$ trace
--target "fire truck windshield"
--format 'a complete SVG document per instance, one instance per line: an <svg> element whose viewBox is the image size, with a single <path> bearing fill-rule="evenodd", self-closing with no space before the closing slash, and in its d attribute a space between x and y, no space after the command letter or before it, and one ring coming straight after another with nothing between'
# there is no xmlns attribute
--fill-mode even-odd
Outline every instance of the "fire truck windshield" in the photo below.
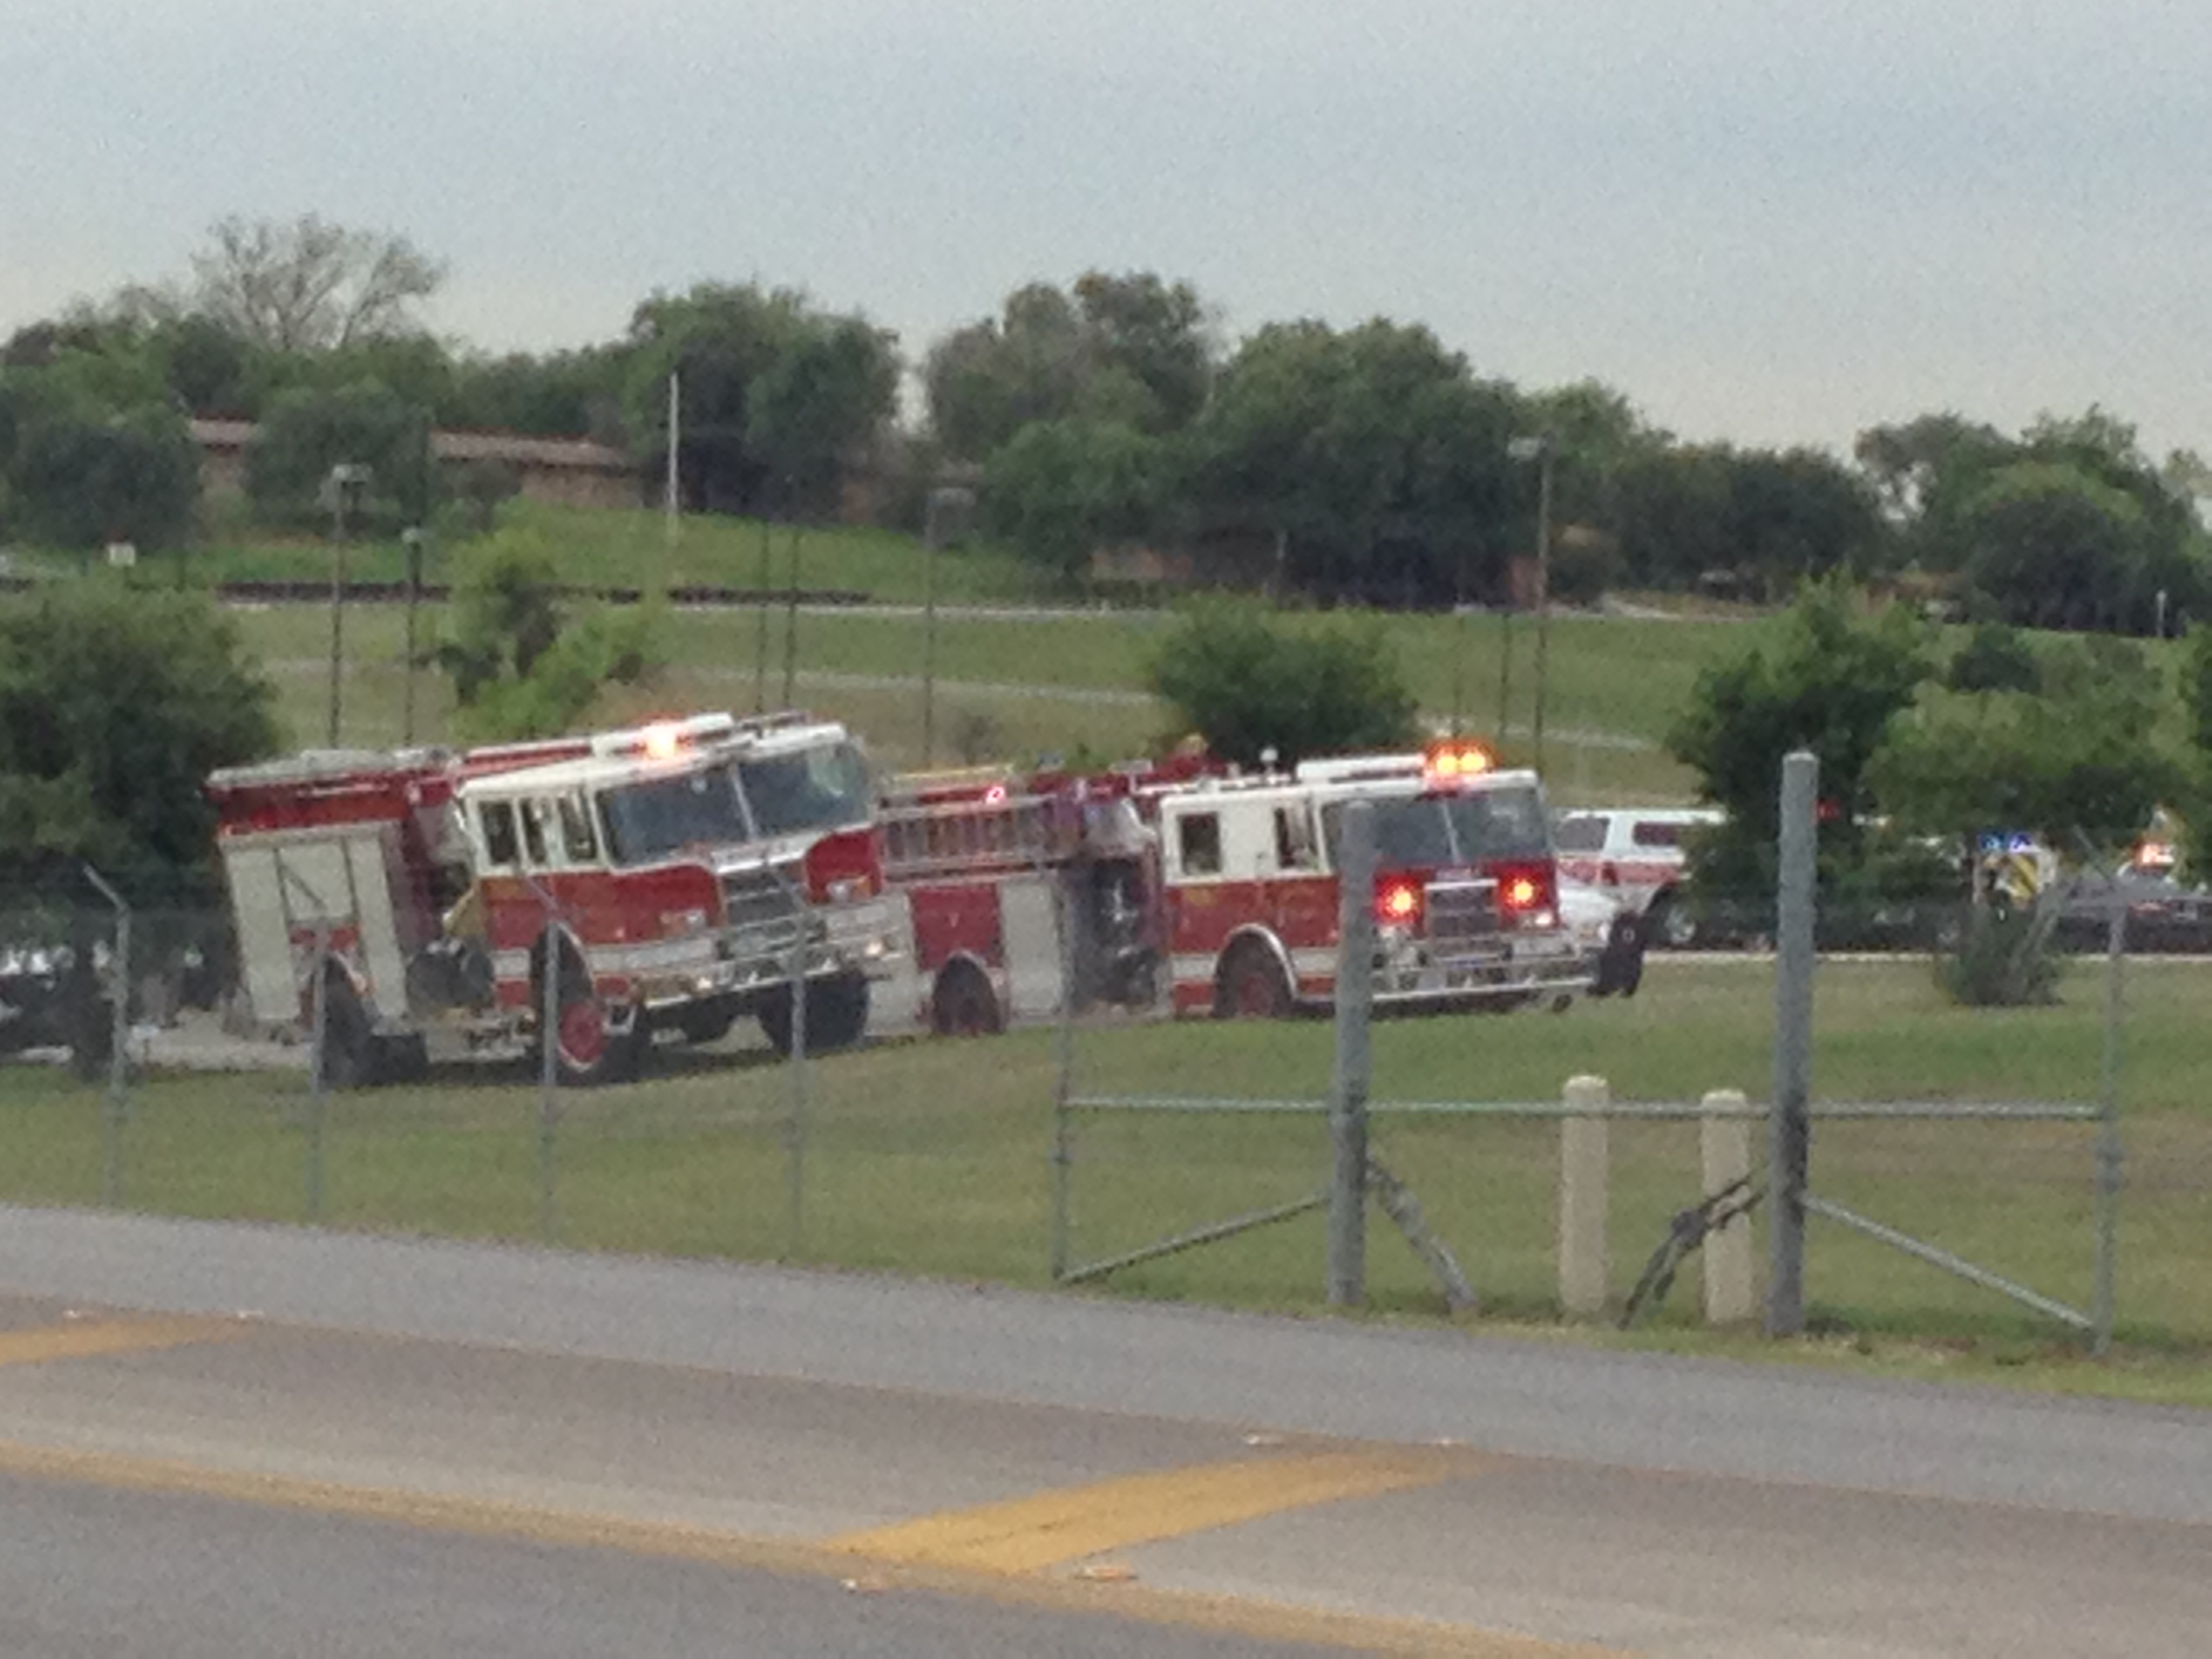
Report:
<svg viewBox="0 0 2212 1659"><path fill-rule="evenodd" d="M777 757L740 760L735 769L758 835L772 837L806 830L824 830L865 824L869 819L872 793L864 762L851 744L836 743Z"/></svg>
<svg viewBox="0 0 2212 1659"><path fill-rule="evenodd" d="M716 766L693 772L619 786L601 792L600 801L611 857L617 865L634 865L653 861L689 847L728 844L749 839L743 807L727 767Z"/></svg>
<svg viewBox="0 0 2212 1659"><path fill-rule="evenodd" d="M1378 866L1382 870L1474 866L1490 860L1548 857L1552 851L1540 795L1533 787L1507 787L1373 800ZM1323 808L1323 823L1332 866L1337 863L1341 812L1346 803L1337 801Z"/></svg>

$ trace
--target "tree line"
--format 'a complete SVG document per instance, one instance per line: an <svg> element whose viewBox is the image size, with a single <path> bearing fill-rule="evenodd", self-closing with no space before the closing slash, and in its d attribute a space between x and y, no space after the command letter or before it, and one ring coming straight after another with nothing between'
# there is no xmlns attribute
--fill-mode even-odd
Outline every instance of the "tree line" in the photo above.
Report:
<svg viewBox="0 0 2212 1659"><path fill-rule="evenodd" d="M338 459L370 465L364 520L386 528L495 501L514 485L494 465L455 478L428 465L431 426L594 438L625 449L653 481L668 470L672 380L676 384L674 479L685 508L806 519L844 514L919 530L932 489L951 479L976 488L981 526L1063 583L1085 580L1100 549L1134 548L1186 566L1198 581L1316 603L1423 607L1528 599L1544 472L1553 489L1544 560L1553 598L1579 602L1620 586L1780 601L1812 577L1879 585L1972 620L2135 634L2174 631L2212 598L2212 564L2197 505L2210 473L2193 455L2148 456L2127 422L2102 409L2045 416L2012 434L1953 411L1919 415L1862 432L1851 453L1680 441L1601 381L1534 391L1485 374L1418 322L1269 322L1232 344L1194 286L1148 273L1086 272L1065 286L1034 283L927 346L916 362L920 410L902 416L901 343L860 314L827 311L795 289L715 282L641 299L620 337L564 350L489 356L431 337L419 321L445 270L403 237L345 230L312 216L289 224L225 221L173 284L130 287L18 330L0 349L0 538L64 547L182 545L199 526L191 416L258 421L247 486L255 515L275 524L320 520L319 489ZM1540 440L1545 465L1516 459L1516 441Z"/></svg>

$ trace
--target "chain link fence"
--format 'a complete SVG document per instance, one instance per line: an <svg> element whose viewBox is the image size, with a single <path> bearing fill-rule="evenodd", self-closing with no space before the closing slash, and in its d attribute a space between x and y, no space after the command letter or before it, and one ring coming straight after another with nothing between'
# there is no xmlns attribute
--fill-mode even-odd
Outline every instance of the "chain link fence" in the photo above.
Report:
<svg viewBox="0 0 2212 1659"><path fill-rule="evenodd" d="M0 915L0 1102L11 1123L0 1194L15 1202L82 1204L749 1259L786 1259L1019 1283L1083 1276L1126 1292L1285 1308L1313 1305L1324 1292L1334 1033L1328 1019L1188 1021L1117 1010L974 1039L917 1037L880 986L876 1036L853 1051L786 1059L750 1023L706 1041L658 1031L640 1082L601 1089L547 1088L532 1048L489 1051L380 1088L317 1088L312 1017L264 1030L246 1019L223 911L213 905L118 908L89 879L10 899ZM2075 1310L2097 1300L2097 1107L2114 1098L2124 1160L2113 1243L2116 1334L2123 1344L2212 1344L2212 1116L2203 1097L2202 1014L2212 981L2181 907L2154 909L2116 872L2102 896L2084 884L2002 907L1954 894L1938 950L1870 949L1869 931L1897 921L1890 903L1854 916L1830 902L1815 984L1810 1188L1825 1202ZM1747 908L1738 948L1653 951L1637 994L1545 1010L1379 1018L1371 1029L1372 1176L1365 1301L1381 1311L1452 1312L1451 1263L1484 1318L1547 1320L1559 1316L1562 1090L1572 1076L1603 1076L1611 1089L1607 1311L1617 1317L1684 1214L1709 1196L1691 1109L1714 1089L1767 1101L1773 1080L1772 917ZM2068 1333L2041 1312L1819 1212L1809 1218L1805 1291L1814 1330L2041 1340ZM1960 1000L1966 942L1982 927L2016 964L2020 927L2049 917L2026 997ZM1692 1322L1698 1300L1680 1289L1636 1308L1644 1322ZM2118 895L2124 912L2118 957L2088 949ZM125 1069L112 1066L117 985L125 987ZM1755 1230L1764 1289L1768 1210L1731 1222ZM1765 1130L1753 1133L1753 1184L1766 1186Z"/></svg>

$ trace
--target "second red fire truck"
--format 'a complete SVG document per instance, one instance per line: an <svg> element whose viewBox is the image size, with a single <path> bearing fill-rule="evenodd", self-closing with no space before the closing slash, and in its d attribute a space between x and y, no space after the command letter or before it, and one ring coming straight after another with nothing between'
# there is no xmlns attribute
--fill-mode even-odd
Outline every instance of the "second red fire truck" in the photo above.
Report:
<svg viewBox="0 0 2212 1659"><path fill-rule="evenodd" d="M1056 1009L1072 963L1077 1006L1102 1002L1227 1017L1279 1016L1330 1004L1335 990L1342 813L1356 799L1371 804L1377 844L1376 1000L1387 1008L1561 1006L1589 988L1593 964L1561 922L1556 865L1540 785L1534 772L1497 769L1478 745L1448 743L1421 754L1350 757L1243 777L1201 765L1131 768L1097 775L939 775L897 781L885 794L886 877L908 901L924 1018L939 1031L994 1031L1013 1018ZM1062 944L1054 916L1063 902L1075 925L1073 948Z"/></svg>
<svg viewBox="0 0 2212 1659"><path fill-rule="evenodd" d="M257 1018L271 1026L307 1020L322 1003L326 1070L342 1084L418 1069L433 1046L461 1051L546 1038L564 1082L600 1082L628 1074L655 1028L710 1041L750 1013L780 1048L795 1042L794 975L804 981L806 1047L829 1049L858 1040L868 1018L870 982L887 972L900 945L884 889L872 787L859 749L842 726L795 714L750 720L712 714L621 731L461 751L314 752L210 778L247 990Z"/></svg>

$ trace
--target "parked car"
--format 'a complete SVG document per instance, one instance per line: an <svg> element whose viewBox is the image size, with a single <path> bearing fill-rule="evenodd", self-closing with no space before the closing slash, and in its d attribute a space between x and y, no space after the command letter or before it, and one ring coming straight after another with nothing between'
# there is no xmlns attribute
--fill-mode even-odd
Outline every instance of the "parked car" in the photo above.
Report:
<svg viewBox="0 0 2212 1659"><path fill-rule="evenodd" d="M1559 872L1607 895L1640 920L1645 939L1677 949L1695 943L1699 927L1692 908L1683 900L1682 888L1686 872L1688 839L1698 830L1721 823L1724 815L1717 808L1571 809L1559 815L1554 836Z"/></svg>
<svg viewBox="0 0 2212 1659"><path fill-rule="evenodd" d="M1641 917L1602 890L1563 876L1557 884L1560 918L1574 941L1577 955L1589 964L1592 976L1588 995L1633 997L1640 985L1648 936Z"/></svg>
<svg viewBox="0 0 2212 1659"><path fill-rule="evenodd" d="M2130 952L2202 953L2212 951L2212 890L2182 882L2167 868L2129 863L2106 877L2092 872L2077 878L2062 902L2056 933L2062 948L2100 951L2107 946L2111 905L2116 895L2127 908L2123 939Z"/></svg>
<svg viewBox="0 0 2212 1659"><path fill-rule="evenodd" d="M64 1044L68 1040L61 1014L63 982L68 965L67 953L20 948L0 949L0 1055L20 1053L27 1049Z"/></svg>

